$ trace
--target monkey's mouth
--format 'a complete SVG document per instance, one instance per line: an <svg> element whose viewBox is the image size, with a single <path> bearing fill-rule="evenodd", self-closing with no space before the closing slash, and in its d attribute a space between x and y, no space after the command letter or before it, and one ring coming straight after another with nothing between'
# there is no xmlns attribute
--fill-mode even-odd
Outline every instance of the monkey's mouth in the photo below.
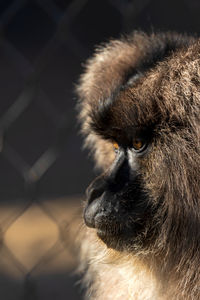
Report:
<svg viewBox="0 0 200 300"><path fill-rule="evenodd" d="M127 200L124 194L117 197L111 194L104 193L101 197L97 198L91 202L88 202L84 210L84 219L87 226L96 229L97 236L110 248L120 251L126 250L128 249L132 251L134 250L134 245L137 245L139 240L141 244L141 238L143 234L146 224L151 216L151 210L149 206L144 204L148 202L146 200L145 202L143 197L141 203L135 195L134 195ZM131 202L130 199L134 199Z"/></svg>
<svg viewBox="0 0 200 300"><path fill-rule="evenodd" d="M105 237L113 238L130 237L134 235L134 229L129 229L125 227L123 228L119 226L115 226L117 225L115 224L114 228L106 228L102 229L100 228L96 228L97 234L100 238Z"/></svg>
<svg viewBox="0 0 200 300"><path fill-rule="evenodd" d="M97 234L101 239L105 240L105 237L109 238L113 238L117 239L123 236L123 238L133 236L138 229L138 218L135 213L131 214L129 209L128 211L124 209L120 206L119 200L114 199L114 204L112 200L110 201L104 201L103 197L96 199L91 203L86 206L84 212L84 219L87 226L93 228L97 229Z"/></svg>
<svg viewBox="0 0 200 300"><path fill-rule="evenodd" d="M118 251L122 251L131 247L133 247L132 246L137 235L136 236L136 232L132 227L132 230L125 228L118 227L117 229L116 226L114 231L109 229L109 228L103 230L101 229L97 229L96 233L100 240L104 242L108 248L110 248L114 249Z"/></svg>
<svg viewBox="0 0 200 300"><path fill-rule="evenodd" d="M88 227L94 228L98 231L105 234L106 235L118 235L120 234L125 215L120 212L119 214L119 201L115 200L115 204L114 201L106 199L106 201L105 202L105 197L96 198L96 199L90 203L87 204L84 210L84 218L85 222Z"/></svg>

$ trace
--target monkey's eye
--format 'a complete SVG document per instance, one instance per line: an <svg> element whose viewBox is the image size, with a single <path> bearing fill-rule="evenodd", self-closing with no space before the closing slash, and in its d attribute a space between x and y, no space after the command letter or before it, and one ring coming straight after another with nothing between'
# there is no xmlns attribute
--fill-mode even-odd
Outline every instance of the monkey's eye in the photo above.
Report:
<svg viewBox="0 0 200 300"><path fill-rule="evenodd" d="M132 144L132 148L137 152L141 152L146 148L146 144L142 139L138 138L137 138L133 140Z"/></svg>
<svg viewBox="0 0 200 300"><path fill-rule="evenodd" d="M116 153L119 149L119 147L118 143L114 142L113 143L114 150Z"/></svg>

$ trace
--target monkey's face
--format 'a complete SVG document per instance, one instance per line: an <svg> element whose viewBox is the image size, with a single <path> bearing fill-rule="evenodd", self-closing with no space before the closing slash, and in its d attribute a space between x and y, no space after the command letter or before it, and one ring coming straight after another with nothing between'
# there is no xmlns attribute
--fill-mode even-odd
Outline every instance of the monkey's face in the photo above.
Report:
<svg viewBox="0 0 200 300"><path fill-rule="evenodd" d="M91 131L98 133L102 138L95 136L100 139L104 146L110 146L109 152L112 153L108 166L101 176L97 177L91 184L87 190L87 203L84 212L84 217L86 225L96 229L98 235L108 246L119 250L128 249L132 251L140 246L144 247L144 240L147 245L151 236L147 237L147 230L152 222L157 205L151 203L150 195L147 188L147 185L144 179L147 167L145 162L152 150L153 133L153 129L150 125L147 127L134 123L135 114L128 109L131 113L129 118L122 120L118 117L120 111L124 110L124 97L126 97L126 91L120 90L119 95L114 98L107 99L106 106L100 104L91 115ZM108 156L104 152L103 159L108 162ZM132 107L134 103L129 103Z"/></svg>
<svg viewBox="0 0 200 300"><path fill-rule="evenodd" d="M84 218L87 226L95 228L99 237L110 247L121 250L125 247L133 247L136 243L140 234L145 230L148 220L152 218L153 208L149 204L149 197L144 188L137 161L138 156L140 158L148 152L150 147L148 139L144 140L144 135L141 139L138 137L132 140L132 147L127 147L114 143L113 147L115 152L115 158L109 169L102 175L96 178L87 189L87 204L84 211Z"/></svg>
<svg viewBox="0 0 200 300"><path fill-rule="evenodd" d="M200 87L199 72L199 46L179 50L183 45L193 42L172 36L151 36L137 35L132 40L117 42L109 45L94 57L88 64L86 72L83 76L79 93L83 100L81 106L81 118L83 122L83 130L87 137L87 145L94 150L96 160L103 169L103 174L91 183L87 191L87 200L84 212L85 225L96 229L98 236L110 247L120 250L144 249L157 243L158 247L168 248L169 240L174 249L183 247L181 243L187 240L199 230L200 218L197 213L200 209L199 198L199 170L200 158L199 111ZM169 51L177 49L177 53L170 56Z"/></svg>

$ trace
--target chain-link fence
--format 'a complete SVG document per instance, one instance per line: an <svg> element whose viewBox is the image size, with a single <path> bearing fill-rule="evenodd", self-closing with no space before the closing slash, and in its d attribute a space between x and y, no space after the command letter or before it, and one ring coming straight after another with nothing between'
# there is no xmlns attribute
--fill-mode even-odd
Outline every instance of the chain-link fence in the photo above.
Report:
<svg viewBox="0 0 200 300"><path fill-rule="evenodd" d="M82 299L81 293L75 283L77 278L68 274L75 268L75 255L72 241L76 235L79 225L78 217L80 213L80 197L92 176L92 165L86 158L86 154L81 151L81 141L77 133L74 87L82 68L81 64L92 52L95 45L112 37L117 37L120 32L127 32L133 29L143 29L150 31L155 29L166 30L175 30L194 33L199 31L200 20L198 16L200 11L200 2L193 0L162 1L156 0L70 0L0 0L0 167L0 300L43 300Z"/></svg>

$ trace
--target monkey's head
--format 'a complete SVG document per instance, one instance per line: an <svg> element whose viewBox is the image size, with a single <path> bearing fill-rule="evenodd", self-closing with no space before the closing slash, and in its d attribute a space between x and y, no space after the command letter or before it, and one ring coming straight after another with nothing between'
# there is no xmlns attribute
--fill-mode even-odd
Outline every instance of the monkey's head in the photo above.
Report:
<svg viewBox="0 0 200 300"><path fill-rule="evenodd" d="M148 35L141 33L135 33L130 36L117 41L113 41L98 49L93 57L87 62L85 72L82 76L79 84L78 91L80 98L80 115L83 132L86 137L86 145L92 150L98 167L102 168L102 174L93 181L87 190L87 199L84 211L84 219L87 226L95 228L98 236L105 242L107 246L118 250L135 251L143 251L151 249L162 251L172 247L176 257L182 248L194 249L200 240L200 177L199 173L200 159L200 137L199 133L200 107L200 42L188 37L169 33Z"/></svg>

